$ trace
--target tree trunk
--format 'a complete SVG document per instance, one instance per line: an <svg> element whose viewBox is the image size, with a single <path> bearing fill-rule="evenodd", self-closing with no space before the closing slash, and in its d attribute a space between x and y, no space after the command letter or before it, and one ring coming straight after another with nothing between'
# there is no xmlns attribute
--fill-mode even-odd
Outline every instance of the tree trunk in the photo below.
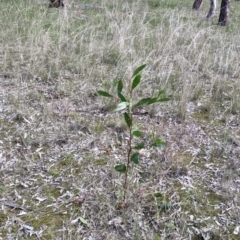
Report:
<svg viewBox="0 0 240 240"><path fill-rule="evenodd" d="M219 18L218 25L222 26L226 26L229 18L229 14L230 0L222 0L221 5Z"/></svg>
<svg viewBox="0 0 240 240"><path fill-rule="evenodd" d="M195 0L193 5L192 8L194 10L198 10L202 7L203 1L204 0Z"/></svg>
<svg viewBox="0 0 240 240"><path fill-rule="evenodd" d="M207 21L208 20L213 17L214 13L215 15L216 7L216 0L210 0L210 9L206 17Z"/></svg>
<svg viewBox="0 0 240 240"><path fill-rule="evenodd" d="M50 0L49 8L50 7L56 7L54 8L64 7L64 0Z"/></svg>

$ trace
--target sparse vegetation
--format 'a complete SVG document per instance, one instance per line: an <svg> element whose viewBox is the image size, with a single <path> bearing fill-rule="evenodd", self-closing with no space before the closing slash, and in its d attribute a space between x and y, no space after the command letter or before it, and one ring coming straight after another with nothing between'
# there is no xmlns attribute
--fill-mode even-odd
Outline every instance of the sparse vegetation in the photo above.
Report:
<svg viewBox="0 0 240 240"><path fill-rule="evenodd" d="M199 12L191 12L192 0L157 0L120 1L112 0L82 0L68 1L69 6L63 9L49 8L49 1L31 0L20 1L12 0L2 0L0 19L0 171L0 238L5 239L132 239L239 239L240 169L239 93L240 89L239 29L240 7L239 1L232 1L229 25L225 28L217 27L217 17L208 22L204 20L208 4ZM144 141L150 143L152 139L162 139L168 144L163 148L145 148L141 153L141 160L131 171L128 177L127 211L118 208L118 200L123 197L122 184L123 178L113 168L124 161L129 138L129 129L121 114L111 113L117 103L114 98L110 103L95 92L100 89L110 93L114 92L114 79L131 79L133 70L143 63L148 64L142 73L141 87L134 92L137 100L147 96L154 97L159 89L164 89L173 101L140 108L141 114L134 115L134 119L139 123Z"/></svg>

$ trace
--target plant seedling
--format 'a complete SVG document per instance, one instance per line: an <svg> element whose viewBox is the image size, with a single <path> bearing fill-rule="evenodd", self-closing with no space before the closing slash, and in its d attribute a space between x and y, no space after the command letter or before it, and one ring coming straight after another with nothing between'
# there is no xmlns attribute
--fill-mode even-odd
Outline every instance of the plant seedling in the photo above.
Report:
<svg viewBox="0 0 240 240"><path fill-rule="evenodd" d="M123 112L123 116L128 129L129 137L126 155L126 163L120 164L115 166L115 170L120 173L125 174L123 185L123 191L122 207L126 206L126 196L128 188L128 175L131 163L135 164L139 163L140 152L138 151L145 147L145 143L143 142L134 146L133 139L142 137L142 133L140 132L133 116L133 110L135 110L141 106L146 105L150 105L169 101L169 98L163 97L162 96L165 92L165 90L160 89L155 97L143 98L137 101L133 97L133 92L141 81L141 76L140 72L144 69L146 65L144 64L137 68L134 72L129 82L129 86L127 90L127 97L123 95L122 91L123 89L123 80L118 80L116 85L117 95L116 97L109 93L101 90L97 91L98 94L104 97L111 98L115 97L121 101L114 110L114 112L119 112L119 111ZM149 147L160 147L166 144L160 139L153 139Z"/></svg>

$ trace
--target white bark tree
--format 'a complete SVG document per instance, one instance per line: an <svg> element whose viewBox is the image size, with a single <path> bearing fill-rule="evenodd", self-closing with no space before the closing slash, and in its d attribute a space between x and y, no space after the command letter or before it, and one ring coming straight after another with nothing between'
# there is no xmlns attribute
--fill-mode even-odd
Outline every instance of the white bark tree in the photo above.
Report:
<svg viewBox="0 0 240 240"><path fill-rule="evenodd" d="M229 16L230 0L222 0L221 3L220 13L218 23L218 25L222 26L226 26L228 22ZM214 15L216 11L216 0L210 0L210 8L208 13L206 17L207 20L211 19ZM204 0L195 0L192 9L194 10L198 10L202 7L203 1Z"/></svg>

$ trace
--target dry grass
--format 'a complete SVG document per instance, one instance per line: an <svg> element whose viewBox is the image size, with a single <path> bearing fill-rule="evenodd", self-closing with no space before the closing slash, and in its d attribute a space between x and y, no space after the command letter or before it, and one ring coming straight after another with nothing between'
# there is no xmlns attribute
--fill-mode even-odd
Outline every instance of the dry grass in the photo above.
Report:
<svg viewBox="0 0 240 240"><path fill-rule="evenodd" d="M101 239L155 239L240 239L240 232L240 166L239 162L240 150L240 88L239 3L232 0L232 13L230 25L225 28L218 27L216 18L211 22L204 22L205 12L191 13L192 1L158 0L120 1L110 0L69 1L68 9L49 9L46 1L20 1L6 0L1 2L0 55L0 195L1 201L0 224L0 239ZM129 206L124 212L117 207L122 195L122 177L114 170L114 166L126 158L127 135L122 116L110 113L114 103L109 103L96 95L96 90L103 89L111 91L114 77L121 78L126 82L134 68L144 63L149 65L143 73L143 80L137 94L140 98L152 94L156 89L165 88L172 102L148 109L149 115L138 117L147 140L153 134L168 143L165 148L154 150L146 149L142 156L140 165L131 171L128 198Z"/></svg>

